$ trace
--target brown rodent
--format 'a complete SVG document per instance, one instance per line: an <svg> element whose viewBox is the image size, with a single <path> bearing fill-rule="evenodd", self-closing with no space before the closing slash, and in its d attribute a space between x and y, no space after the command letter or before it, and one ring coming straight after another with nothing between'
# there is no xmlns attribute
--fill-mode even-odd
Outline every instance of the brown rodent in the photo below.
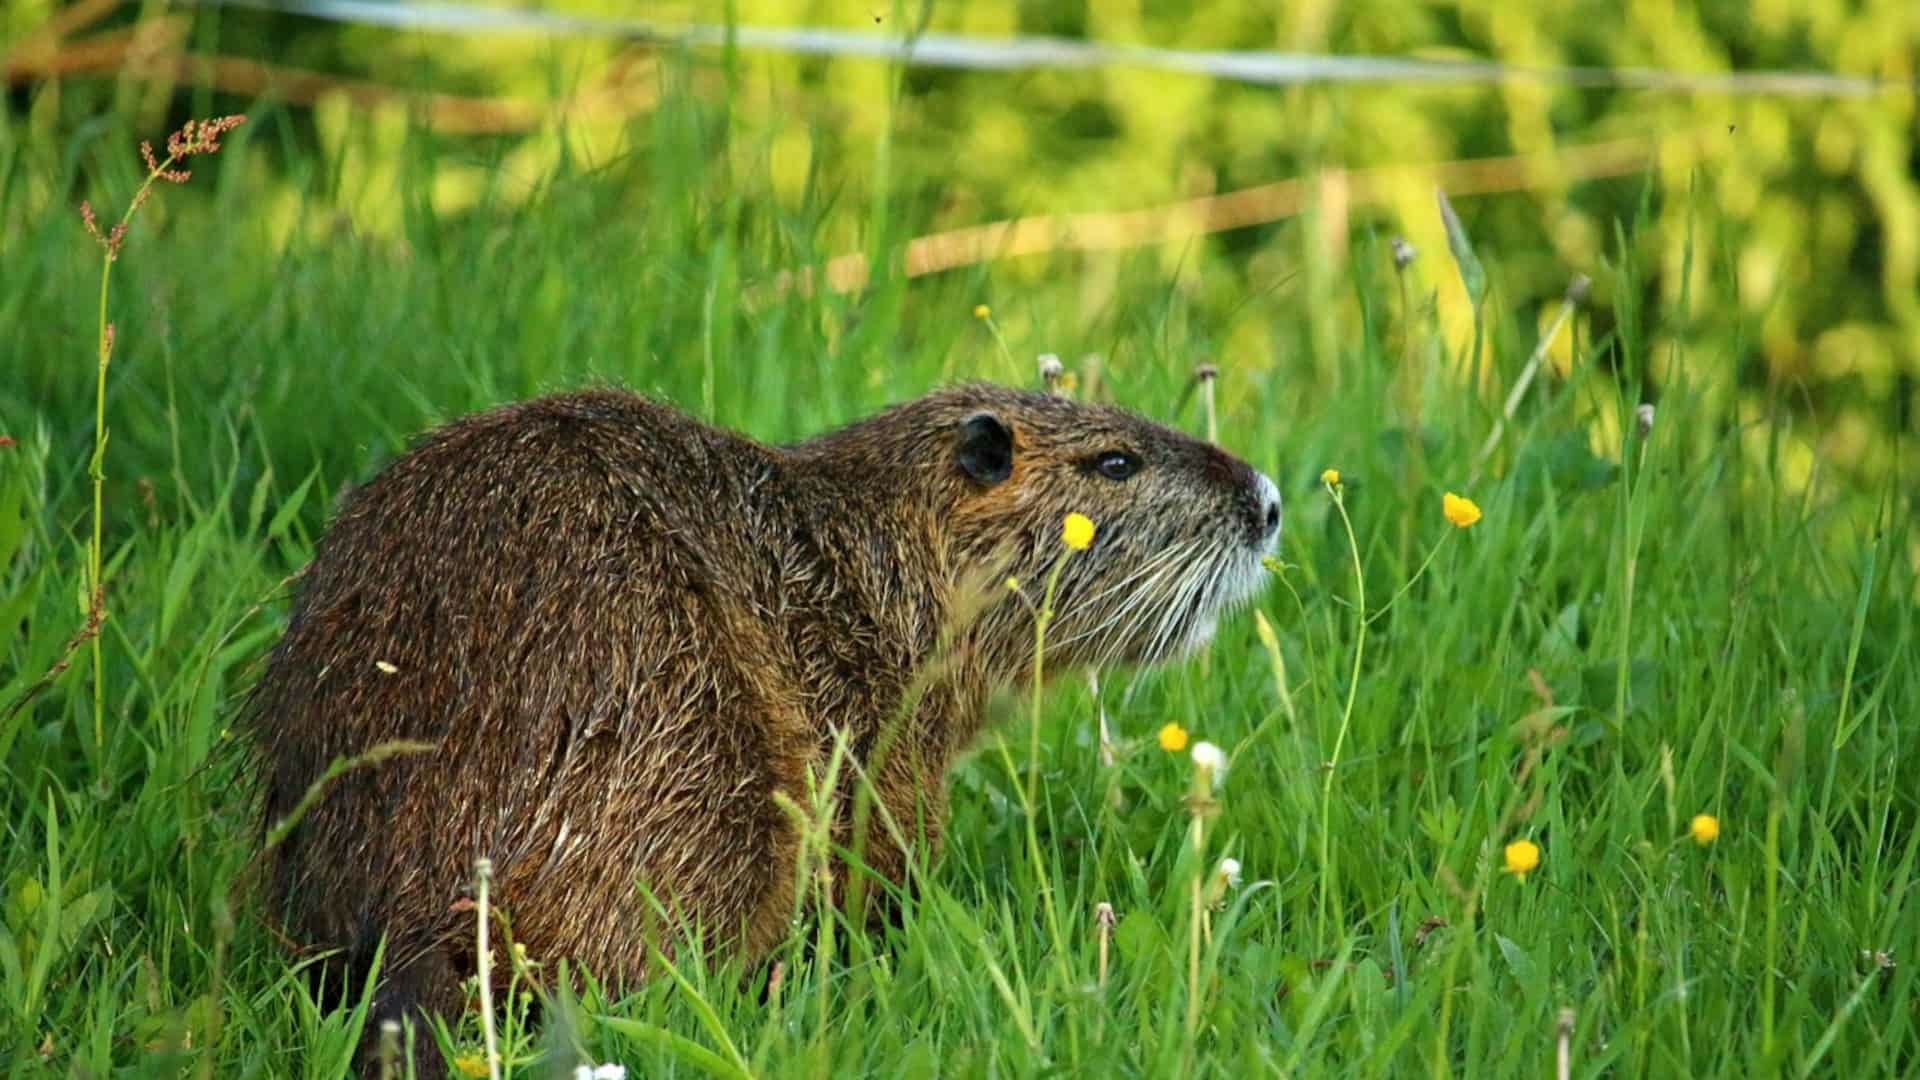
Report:
<svg viewBox="0 0 1920 1080"><path fill-rule="evenodd" d="M547 397L470 416L441 428L346 499L300 583L291 619L250 701L250 724L266 776L265 821L281 821L334 761L388 740L426 740L437 748L349 771L330 785L272 854L271 886L293 936L343 953L344 971L364 971L385 934L382 982L367 1029L416 1010L456 1012L475 946L467 896L476 858L492 860L495 899L510 915L514 939L540 960L568 957L615 985L642 975L651 907L637 883L710 942L756 957L784 937L794 912L797 829L774 793L804 801L808 768L822 765L839 731L869 772L878 804L928 856L939 847L946 809L943 772L979 735L988 694L1030 673L1034 615L1003 583L1011 575L1034 597L1062 558L1045 671L1161 661L1206 641L1221 613L1251 596L1280 528L1280 500L1272 481L1216 447L1119 409L987 385L942 389L805 443L766 446L626 392L595 390ZM902 881L910 854L871 826L864 860L888 881ZM1069 511L1097 523L1091 547L1070 554L1061 537ZM437 1053L415 1061L439 1074Z"/></svg>

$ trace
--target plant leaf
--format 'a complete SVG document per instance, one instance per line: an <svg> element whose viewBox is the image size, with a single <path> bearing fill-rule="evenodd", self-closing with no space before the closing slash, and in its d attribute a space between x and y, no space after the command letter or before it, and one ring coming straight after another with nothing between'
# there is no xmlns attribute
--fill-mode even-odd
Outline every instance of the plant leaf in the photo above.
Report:
<svg viewBox="0 0 1920 1080"><path fill-rule="evenodd" d="M1447 237L1448 247L1456 262L1463 282L1475 312L1479 310L1487 289L1485 272L1473 249L1469 238L1444 191L1436 188L1439 209Z"/></svg>

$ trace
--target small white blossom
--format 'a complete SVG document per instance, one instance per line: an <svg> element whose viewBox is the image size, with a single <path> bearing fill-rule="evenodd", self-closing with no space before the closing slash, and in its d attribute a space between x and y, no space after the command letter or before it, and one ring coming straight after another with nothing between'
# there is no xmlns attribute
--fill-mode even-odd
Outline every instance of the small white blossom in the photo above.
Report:
<svg viewBox="0 0 1920 1080"><path fill-rule="evenodd" d="M1197 767L1218 773L1225 766L1225 756L1218 746L1205 740L1194 744L1191 750L1192 759Z"/></svg>
<svg viewBox="0 0 1920 1080"><path fill-rule="evenodd" d="M625 1066L614 1064L605 1064L591 1067L583 1064L576 1067L574 1074L574 1080L625 1080L626 1070Z"/></svg>

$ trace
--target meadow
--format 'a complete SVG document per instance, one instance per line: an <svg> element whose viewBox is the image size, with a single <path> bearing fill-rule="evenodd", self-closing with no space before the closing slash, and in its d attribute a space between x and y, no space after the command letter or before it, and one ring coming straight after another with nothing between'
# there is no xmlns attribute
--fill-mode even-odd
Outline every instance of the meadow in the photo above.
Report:
<svg viewBox="0 0 1920 1080"><path fill-rule="evenodd" d="M600 380L630 386L771 442L804 437L957 378L1038 385L1041 354L1060 356L1069 393L1115 401L1219 442L1276 478L1287 509L1272 585L1199 656L1163 670L1062 677L1043 696L1034 758L1023 691L955 776L949 844L899 926L873 933L835 917L800 923L779 951L780 979L692 961L626 995L550 1001L531 1024L524 981L498 1008L502 1064L526 1076L579 1061L625 1065L629 1076L1908 1075L1920 1066L1920 673L1913 662L1920 561L1907 433L1873 431L1879 469L1830 463L1795 385L1751 378L1770 311L1743 301L1736 246L1709 207L1640 172L1576 182L1573 200L1611 212L1588 263L1488 243L1476 225L1531 213L1524 196L1454 198L1451 230L1429 188L1407 224L1361 215L1329 251L1325 209L1208 239L1103 252L1052 250L909 277L889 255L929 227L944 181L881 130L869 157L820 148L796 186L778 132L740 119L746 105L675 76L620 153L560 154L529 185L505 180L507 147L347 121L347 141L377 145L385 227L368 228L342 155L316 153L305 109L186 93L161 110L105 88L58 123L8 107L0 144L0 926L0 1058L7 1076L343 1076L365 1011L333 1004L279 940L249 886L262 839L236 711L335 502L430 425L479 407ZM187 118L246 111L185 184L158 183L132 220L107 279L80 200L111 230L147 175L137 147ZM780 277L839 253L849 217L873 271L852 291ZM463 1069L486 1070L481 1021L474 1011L441 1036ZM452 173L490 176L454 211L437 201ZM1225 753L1217 785L1195 780L1194 745ZM1649 286L1682 253L1679 295Z"/></svg>

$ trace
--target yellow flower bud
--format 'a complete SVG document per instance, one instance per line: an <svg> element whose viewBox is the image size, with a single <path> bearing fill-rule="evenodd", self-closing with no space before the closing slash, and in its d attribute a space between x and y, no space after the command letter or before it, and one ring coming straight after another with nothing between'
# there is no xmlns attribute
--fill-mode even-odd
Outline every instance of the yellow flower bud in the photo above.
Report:
<svg viewBox="0 0 1920 1080"><path fill-rule="evenodd" d="M1504 849L1505 869L1521 881L1540 865L1541 855L1539 847L1531 841L1523 839L1507 844Z"/></svg>
<svg viewBox="0 0 1920 1080"><path fill-rule="evenodd" d="M1085 551L1095 538L1095 526L1091 519L1077 512L1071 512L1066 515L1063 523L1062 538L1067 547L1076 551Z"/></svg>
<svg viewBox="0 0 1920 1080"><path fill-rule="evenodd" d="M1448 492L1443 495L1443 512L1447 520L1457 527L1463 529L1471 526L1481 519L1482 512L1478 505L1470 499Z"/></svg>
<svg viewBox="0 0 1920 1080"><path fill-rule="evenodd" d="M1694 841L1701 846L1709 845L1717 839L1720 833L1720 824L1715 816L1701 813L1692 818L1689 827L1689 831Z"/></svg>

